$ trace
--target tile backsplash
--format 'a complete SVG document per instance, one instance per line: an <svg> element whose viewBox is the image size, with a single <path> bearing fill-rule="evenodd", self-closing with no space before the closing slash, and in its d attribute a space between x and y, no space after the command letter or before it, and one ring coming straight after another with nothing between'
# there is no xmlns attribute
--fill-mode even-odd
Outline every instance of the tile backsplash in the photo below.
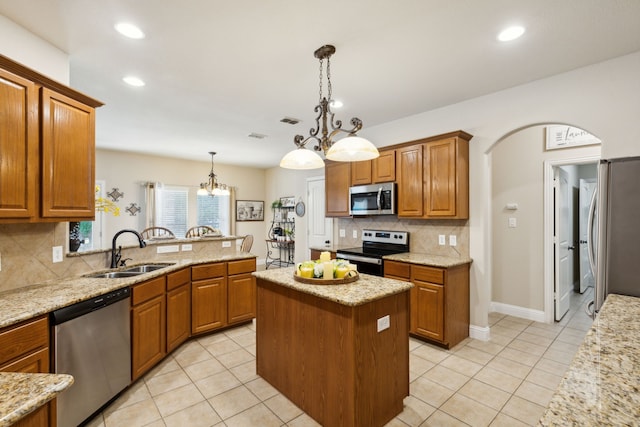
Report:
<svg viewBox="0 0 640 427"><path fill-rule="evenodd" d="M398 231L405 231L410 233L410 251L419 253L455 257L469 257L469 229L468 220L408 220L390 216L376 216L361 218L340 218L333 224L338 226L333 230L334 240L339 247L357 247L362 245L362 229ZM456 236L456 246L449 246L450 235ZM445 235L445 245L439 245L439 235ZM345 230L345 237L339 238L341 228ZM353 238L353 230L356 230L358 238Z"/></svg>

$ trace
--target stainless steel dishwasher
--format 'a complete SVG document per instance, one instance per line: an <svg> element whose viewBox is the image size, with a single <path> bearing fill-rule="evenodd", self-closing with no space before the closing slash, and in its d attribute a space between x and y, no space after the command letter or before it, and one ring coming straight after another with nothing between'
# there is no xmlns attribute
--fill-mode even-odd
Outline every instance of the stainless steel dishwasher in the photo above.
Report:
<svg viewBox="0 0 640 427"><path fill-rule="evenodd" d="M130 319L129 315L130 299L130 288L123 288L98 297L57 310L52 313L52 323L54 327L54 372L69 374L74 377L74 385L57 397L57 427L76 427L111 400L131 383Z"/></svg>

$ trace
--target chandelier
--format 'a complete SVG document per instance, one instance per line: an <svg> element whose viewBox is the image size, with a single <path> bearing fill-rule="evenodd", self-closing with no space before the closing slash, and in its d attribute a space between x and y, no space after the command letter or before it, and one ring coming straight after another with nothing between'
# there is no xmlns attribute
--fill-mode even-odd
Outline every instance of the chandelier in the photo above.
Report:
<svg viewBox="0 0 640 427"><path fill-rule="evenodd" d="M348 130L342 129L342 120L334 120L334 114L331 110L332 101L332 89L330 69L330 58L335 52L335 47L331 45L325 45L314 51L314 56L319 59L320 66L319 81L319 102L314 109L317 114L315 128L310 128L310 134L306 139L301 135L296 135L293 140L297 148L285 155L280 162L280 167L291 169L312 169L324 167L324 161L316 152L322 151L329 160L348 162L374 159L379 156L379 152L371 142L355 135L362 127L362 121L354 116L349 123L354 127ZM323 97L323 77L325 73L324 64L326 58L327 97ZM306 149L305 145L312 140L316 142L313 151ZM340 140L334 141L334 137L341 133L349 134ZM331 131L327 128L331 125Z"/></svg>
<svg viewBox="0 0 640 427"><path fill-rule="evenodd" d="M197 195L209 196L222 195L229 195L230 193L228 189L226 184L222 184L217 181L217 176L214 172L214 161L213 159L216 152L208 152L211 156L211 170L208 177L208 181L204 183L200 183L200 187L197 192Z"/></svg>

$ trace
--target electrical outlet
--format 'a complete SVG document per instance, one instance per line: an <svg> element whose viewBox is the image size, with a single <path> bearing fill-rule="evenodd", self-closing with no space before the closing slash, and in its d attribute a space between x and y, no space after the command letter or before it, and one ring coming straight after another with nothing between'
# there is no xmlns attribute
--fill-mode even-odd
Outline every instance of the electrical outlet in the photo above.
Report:
<svg viewBox="0 0 640 427"><path fill-rule="evenodd" d="M231 247L231 242L230 241L226 241L222 242L222 248L227 248Z"/></svg>
<svg viewBox="0 0 640 427"><path fill-rule="evenodd" d="M165 246L158 246L157 249L157 253L166 253L179 252L179 245L167 245Z"/></svg>
<svg viewBox="0 0 640 427"><path fill-rule="evenodd" d="M438 241L439 245L445 245L446 243L446 236L444 235L439 235L438 237Z"/></svg>
<svg viewBox="0 0 640 427"><path fill-rule="evenodd" d="M517 219L514 217L509 217L508 220L508 227L511 228L516 228L517 226Z"/></svg>
<svg viewBox="0 0 640 427"><path fill-rule="evenodd" d="M377 332L380 332L390 327L390 317L391 316L387 315L377 319Z"/></svg>
<svg viewBox="0 0 640 427"><path fill-rule="evenodd" d="M358 234L357 230L353 230L353 238L358 238Z"/></svg>
<svg viewBox="0 0 640 427"><path fill-rule="evenodd" d="M345 229L339 229L339 237L344 238L346 237L346 233Z"/></svg>
<svg viewBox="0 0 640 427"><path fill-rule="evenodd" d="M58 263L63 261L63 251L62 246L56 246L52 248L52 262L54 263Z"/></svg>
<svg viewBox="0 0 640 427"><path fill-rule="evenodd" d="M184 244L181 246L181 250L184 251L192 251L192 244Z"/></svg>
<svg viewBox="0 0 640 427"><path fill-rule="evenodd" d="M449 235L449 245L452 246L456 246L457 244L457 239L456 235Z"/></svg>

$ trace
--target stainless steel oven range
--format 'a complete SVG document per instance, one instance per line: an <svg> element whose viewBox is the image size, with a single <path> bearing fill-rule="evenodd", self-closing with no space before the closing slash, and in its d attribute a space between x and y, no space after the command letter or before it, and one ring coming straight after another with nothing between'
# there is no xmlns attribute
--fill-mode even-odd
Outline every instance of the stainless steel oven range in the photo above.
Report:
<svg viewBox="0 0 640 427"><path fill-rule="evenodd" d="M340 249L335 252L338 259L347 259L351 264L356 264L359 272L379 276L384 276L384 269L383 256L405 252L409 252L409 233L402 231L369 230L365 229L362 231L363 243L362 247Z"/></svg>

